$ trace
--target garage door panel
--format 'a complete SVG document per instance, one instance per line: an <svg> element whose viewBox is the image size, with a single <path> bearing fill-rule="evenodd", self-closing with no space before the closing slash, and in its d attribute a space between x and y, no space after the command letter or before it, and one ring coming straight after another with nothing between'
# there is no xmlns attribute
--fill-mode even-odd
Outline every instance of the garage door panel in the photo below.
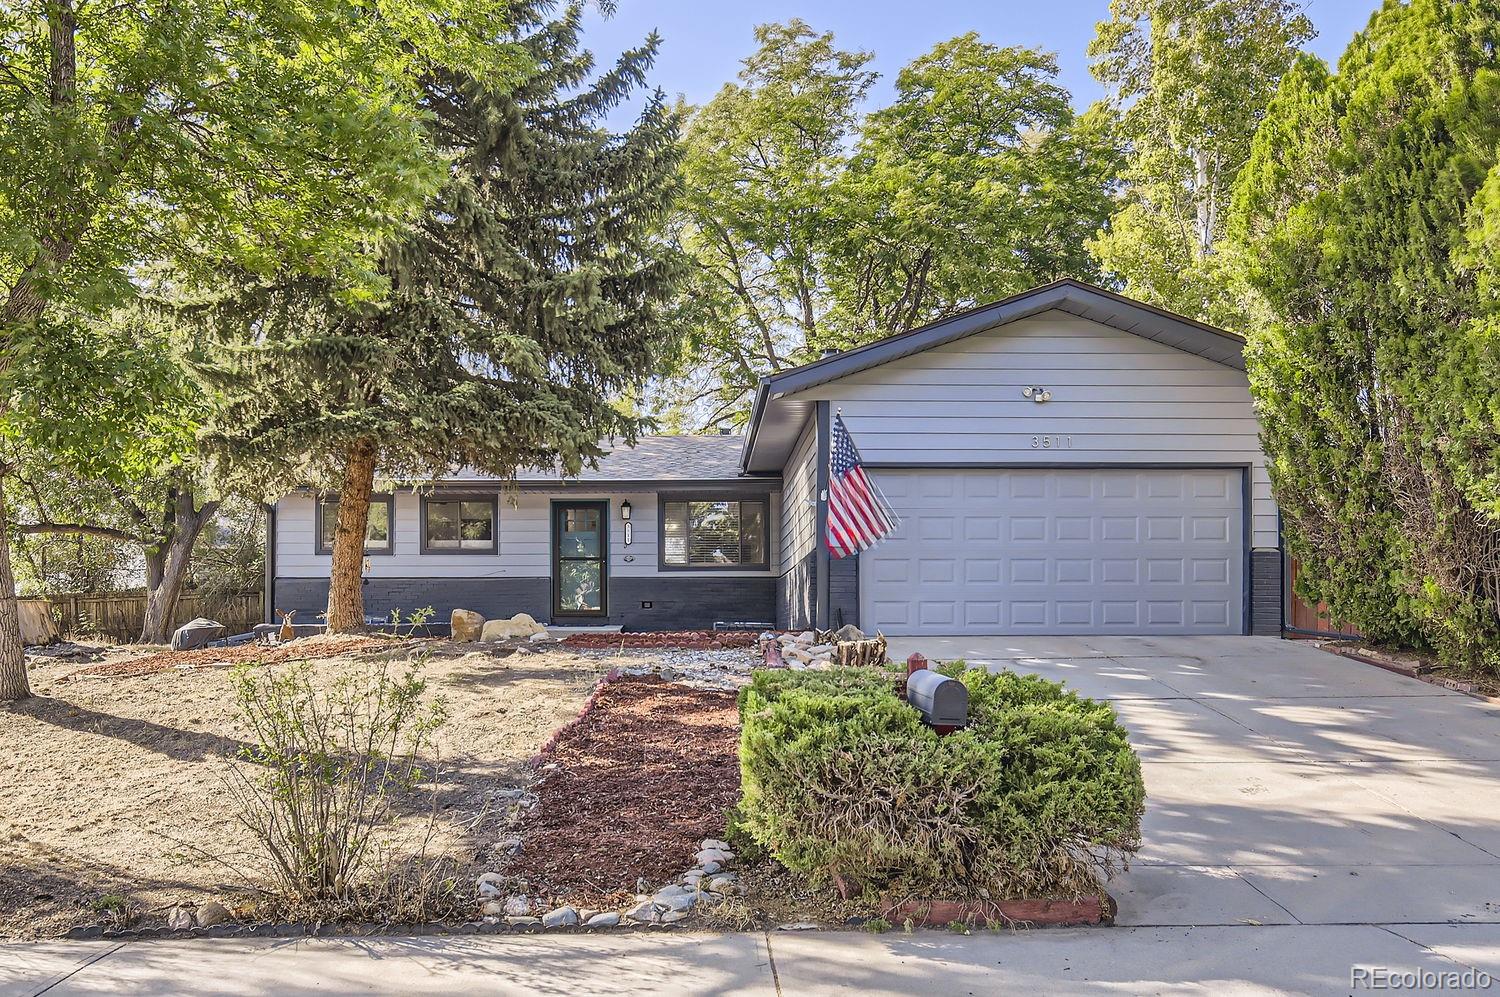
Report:
<svg viewBox="0 0 1500 997"><path fill-rule="evenodd" d="M861 622L886 633L1059 634L1112 633L1241 633L1244 555L1240 471L1233 469L1060 469L880 471L876 478L904 521L900 531L861 556Z"/></svg>

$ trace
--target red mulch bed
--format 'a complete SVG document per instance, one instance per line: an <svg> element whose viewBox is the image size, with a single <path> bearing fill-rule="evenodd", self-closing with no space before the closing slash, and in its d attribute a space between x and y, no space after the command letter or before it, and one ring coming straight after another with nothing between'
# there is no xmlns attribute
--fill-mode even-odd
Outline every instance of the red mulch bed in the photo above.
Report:
<svg viewBox="0 0 1500 997"><path fill-rule="evenodd" d="M588 649L648 648L675 648L696 650L755 647L759 638L759 631L722 631L700 630L695 631L623 633L584 633L569 635L561 641L566 646Z"/></svg>
<svg viewBox="0 0 1500 997"><path fill-rule="evenodd" d="M275 646L253 643L229 647L213 647L182 651L166 651L121 661L105 662L86 667L65 676L65 681L89 677L104 678L138 677L176 670L180 666L200 666L223 662L271 664L312 658L331 657L390 645L388 641L356 635L320 635Z"/></svg>
<svg viewBox="0 0 1500 997"><path fill-rule="evenodd" d="M621 678L601 688L591 710L563 731L543 760L559 764L536 789L538 802L522 831L524 850L505 871L526 877L534 890L582 898L602 898L634 893L639 876L656 888L692 867L701 839L723 836L725 814L739 796L738 721L735 693L690 688L647 676Z"/></svg>

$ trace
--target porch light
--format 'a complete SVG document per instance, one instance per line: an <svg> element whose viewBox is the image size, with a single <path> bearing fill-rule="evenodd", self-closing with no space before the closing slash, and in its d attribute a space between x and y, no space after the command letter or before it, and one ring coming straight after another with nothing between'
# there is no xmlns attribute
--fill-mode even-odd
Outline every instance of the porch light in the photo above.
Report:
<svg viewBox="0 0 1500 997"><path fill-rule="evenodd" d="M622 520L628 522L631 518L631 503L627 500L623 500L620 505L620 516Z"/></svg>

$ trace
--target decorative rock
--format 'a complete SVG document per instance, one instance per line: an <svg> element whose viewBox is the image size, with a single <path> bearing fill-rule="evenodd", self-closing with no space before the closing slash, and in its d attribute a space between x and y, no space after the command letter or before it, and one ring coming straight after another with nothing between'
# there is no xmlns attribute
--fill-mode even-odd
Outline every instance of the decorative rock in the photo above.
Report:
<svg viewBox="0 0 1500 997"><path fill-rule="evenodd" d="M477 893L481 899L494 899L500 897L504 891L499 885L493 882L481 881L478 885Z"/></svg>
<svg viewBox="0 0 1500 997"><path fill-rule="evenodd" d="M798 931L815 930L819 928L818 924L814 922L803 921L786 923L778 926L777 930L782 931Z"/></svg>
<svg viewBox="0 0 1500 997"><path fill-rule="evenodd" d="M194 920L193 913L186 908L179 906L174 906L167 912L167 922L170 929L176 931L188 930L194 927Z"/></svg>
<svg viewBox="0 0 1500 997"><path fill-rule="evenodd" d="M530 914L533 909L532 901L526 896L515 894L507 898L504 904L505 913L510 916L521 916Z"/></svg>
<svg viewBox="0 0 1500 997"><path fill-rule="evenodd" d="M838 641L842 643L851 642L857 642L867 639L865 634L857 627L851 624L848 624L838 630L835 635Z"/></svg>
<svg viewBox="0 0 1500 997"><path fill-rule="evenodd" d="M730 846L726 842L716 839L704 839L700 844L700 850L716 849L727 852L731 851Z"/></svg>
<svg viewBox="0 0 1500 997"><path fill-rule="evenodd" d="M807 648L807 653L815 657L825 657L833 653L834 649L833 645L827 644L820 644Z"/></svg>
<svg viewBox="0 0 1500 997"><path fill-rule="evenodd" d="M480 638L484 643L497 642L515 638L529 638L536 634L545 632L545 628L541 627L532 617L524 613L519 613L507 620L489 620L483 624Z"/></svg>
<svg viewBox="0 0 1500 997"><path fill-rule="evenodd" d="M555 928L576 926L580 920L578 911L570 906L564 906L547 912L542 918L541 922L544 928Z"/></svg>
<svg viewBox="0 0 1500 997"><path fill-rule="evenodd" d="M652 899L653 903L659 907L663 907L670 911L685 911L692 907L697 901L698 895L696 891L689 891L671 887L657 893ZM674 890L679 892L669 892Z"/></svg>
<svg viewBox="0 0 1500 997"><path fill-rule="evenodd" d="M709 891L717 893L728 893L737 892L737 887L735 879L732 875L725 874L713 877L709 884Z"/></svg>
<svg viewBox="0 0 1500 997"><path fill-rule="evenodd" d="M712 875L719 872L722 868L722 864L719 861L711 860L702 864L702 870L705 875Z"/></svg>
<svg viewBox="0 0 1500 997"><path fill-rule="evenodd" d="M498 843L497 849L508 855L518 855L523 849L523 842L520 836L511 836Z"/></svg>
<svg viewBox="0 0 1500 997"><path fill-rule="evenodd" d="M678 676L677 670L671 666L664 666L658 670L659 676L665 681L671 682L676 680Z"/></svg>
<svg viewBox="0 0 1500 997"><path fill-rule="evenodd" d="M199 906L195 914L195 921L199 927L213 927L230 919L230 912L224 905L216 901L209 901Z"/></svg>
<svg viewBox="0 0 1500 997"><path fill-rule="evenodd" d="M487 917L493 918L497 918L505 914L505 904L498 900L487 900L480 906L481 914Z"/></svg>
<svg viewBox="0 0 1500 997"><path fill-rule="evenodd" d="M686 910L669 910L660 914L659 923L666 924L673 923L683 920L689 916Z"/></svg>
<svg viewBox="0 0 1500 997"><path fill-rule="evenodd" d="M713 861L724 863L729 861L734 857L732 852L726 849L712 848L705 848L698 851L695 856L696 860L701 864Z"/></svg>
<svg viewBox="0 0 1500 997"><path fill-rule="evenodd" d="M650 899L646 899L625 913L625 917L641 923L655 923L659 921L660 915L654 903Z"/></svg>
<svg viewBox="0 0 1500 997"><path fill-rule="evenodd" d="M486 620L482 614L474 611L463 609L453 609L450 619L452 640L458 642L471 642L479 640Z"/></svg>
<svg viewBox="0 0 1500 997"><path fill-rule="evenodd" d="M584 922L586 927L597 928L616 927L620 922L620 914L613 912L604 912L595 914Z"/></svg>

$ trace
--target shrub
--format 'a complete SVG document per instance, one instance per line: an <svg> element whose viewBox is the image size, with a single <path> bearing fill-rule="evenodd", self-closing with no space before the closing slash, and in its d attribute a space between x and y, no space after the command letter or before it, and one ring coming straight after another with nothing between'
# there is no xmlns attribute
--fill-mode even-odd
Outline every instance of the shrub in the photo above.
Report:
<svg viewBox="0 0 1500 997"><path fill-rule="evenodd" d="M417 764L433 729L443 721L442 706L423 704L424 683L415 667L395 677L386 663L343 671L319 687L310 664L274 669L242 666L234 676L238 705L254 736L229 786L238 806L237 818L260 843L274 882L286 898L324 910L352 903L360 886L387 893L394 879L409 885L410 871L385 869L372 877L372 839L377 830L394 820L393 797L416 786L425 775Z"/></svg>
<svg viewBox="0 0 1500 997"><path fill-rule="evenodd" d="M858 890L932 891L960 884L998 899L1026 896L1080 896L1092 892L1138 844L1145 791L1138 761L1110 706L1081 697L1043 679L1006 672L994 674L957 663L943 670L969 686L971 726L941 737L898 696L890 674L869 669L759 672L740 695L742 796L739 825L787 867L849 894Z"/></svg>

